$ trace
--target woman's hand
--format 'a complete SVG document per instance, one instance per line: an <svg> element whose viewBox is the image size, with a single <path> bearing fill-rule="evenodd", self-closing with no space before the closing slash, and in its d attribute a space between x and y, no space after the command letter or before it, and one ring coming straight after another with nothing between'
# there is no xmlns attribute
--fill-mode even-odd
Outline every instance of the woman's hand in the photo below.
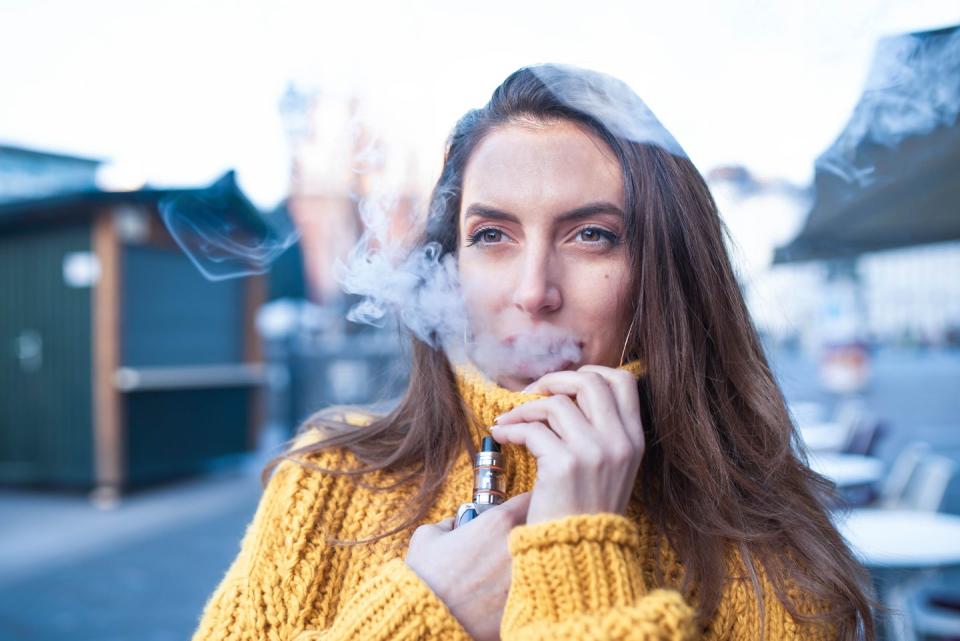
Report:
<svg viewBox="0 0 960 641"><path fill-rule="evenodd" d="M482 641L499 639L500 624L511 579L511 559L507 546L507 537L512 528L525 522L530 500L530 492L513 497L501 504L484 512L459 528L452 529L454 518L419 527L415 531L409 545L405 561L447 606L472 638Z"/></svg>
<svg viewBox="0 0 960 641"><path fill-rule="evenodd" d="M572 515L604 512L625 513L645 449L636 379L628 371L587 364L578 370L548 373L529 386L525 392L547 394L551 396L525 403L500 416L490 432L499 443L524 444L537 459L538 471L526 522L531 524Z"/></svg>

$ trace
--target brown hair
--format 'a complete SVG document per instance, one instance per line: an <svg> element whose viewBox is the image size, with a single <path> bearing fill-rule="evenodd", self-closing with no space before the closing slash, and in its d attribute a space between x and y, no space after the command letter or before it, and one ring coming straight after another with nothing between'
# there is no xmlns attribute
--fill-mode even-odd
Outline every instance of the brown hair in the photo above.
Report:
<svg viewBox="0 0 960 641"><path fill-rule="evenodd" d="M460 197L465 166L476 145L492 130L507 123L569 120L603 139L618 158L623 172L627 217L625 233L633 274L636 306L626 352L628 359L642 358L648 373L638 383L647 446L639 478L650 517L667 537L686 569L681 589L688 597L696 590L702 623L716 612L727 575L726 555L731 545L743 560L763 609L756 562L760 564L785 608L798 621L811 619L835 625L840 639L875 638L871 607L877 607L865 569L855 560L830 519L825 504L839 502L833 483L810 470L803 454L793 446L799 439L744 302L724 244L726 230L704 179L689 159L655 145L620 138L595 117L564 102L542 80L541 68L589 92L595 81L609 82L610 77L587 70L552 65L515 71L496 89L486 106L469 112L456 124L447 145L441 174L431 196L428 221L420 243L437 242L445 253L458 251ZM360 428L338 420L329 412L320 412L306 421L300 431L321 429L323 440L282 454L263 470L264 484L278 460L337 446L351 451L364 466L356 469L322 471L356 476L375 470L398 474L391 487L411 482L418 486L408 515L384 537L421 521L459 453L475 449L454 375L445 354L412 336L412 363L407 390L393 410ZM814 615L802 614L788 596L788 582L828 607Z"/></svg>

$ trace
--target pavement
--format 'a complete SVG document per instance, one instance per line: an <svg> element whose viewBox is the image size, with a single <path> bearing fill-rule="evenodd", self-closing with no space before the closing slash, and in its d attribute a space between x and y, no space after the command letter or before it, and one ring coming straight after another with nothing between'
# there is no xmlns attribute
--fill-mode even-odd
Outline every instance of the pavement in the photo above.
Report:
<svg viewBox="0 0 960 641"><path fill-rule="evenodd" d="M261 496L258 471L265 458L254 454L231 469L168 483L125 495L113 509L95 508L86 494L0 489L0 629L0 641L179 641L189 639L198 622L202 607L238 552L240 540Z"/></svg>
<svg viewBox="0 0 960 641"><path fill-rule="evenodd" d="M97 509L85 494L0 488L0 641L179 641L191 638L203 606L239 550L239 543L260 499L259 472L278 436L275 429L264 449L229 468L131 493L111 510ZM930 441L940 452L960 458L960 353L887 352L880 353L874 363L874 378L865 400L890 422L891 431L880 444L878 455L889 463L906 442L919 437ZM789 400L818 401L833 409L839 399L818 389L815 364L800 354L771 353L774 370Z"/></svg>

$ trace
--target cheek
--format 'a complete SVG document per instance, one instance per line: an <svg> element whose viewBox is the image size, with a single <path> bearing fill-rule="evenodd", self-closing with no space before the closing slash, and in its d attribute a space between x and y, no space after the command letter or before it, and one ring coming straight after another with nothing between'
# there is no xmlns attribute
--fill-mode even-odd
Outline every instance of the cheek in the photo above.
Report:
<svg viewBox="0 0 960 641"><path fill-rule="evenodd" d="M475 319L483 319L488 318L504 305L505 297L509 296L509 289L505 286L505 280L500 278L491 278L489 268L483 266L472 260L462 258L458 260L459 279L467 310L471 317Z"/></svg>
<svg viewBox="0 0 960 641"><path fill-rule="evenodd" d="M566 298L567 305L572 309L576 309L578 317L590 322L593 327L607 327L618 318L623 309L622 299L622 291L611 275L609 280L602 277L598 280L589 281L589 286L578 286L570 290Z"/></svg>
<svg viewBox="0 0 960 641"><path fill-rule="evenodd" d="M629 285L625 269L618 266L610 266L593 274L585 274L580 278L577 286L568 290L566 301L569 307L576 310L575 315L580 319L579 330L589 337L590 350L599 353L609 351L613 346L621 344L619 326L632 309L625 295Z"/></svg>

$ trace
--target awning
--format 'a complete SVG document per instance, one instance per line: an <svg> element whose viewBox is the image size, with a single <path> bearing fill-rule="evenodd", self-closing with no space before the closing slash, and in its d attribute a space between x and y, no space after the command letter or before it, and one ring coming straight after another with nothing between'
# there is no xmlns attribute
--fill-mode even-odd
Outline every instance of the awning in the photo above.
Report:
<svg viewBox="0 0 960 641"><path fill-rule="evenodd" d="M773 264L856 256L867 252L960 239L960 27L885 38L878 43L867 86L839 138L817 159L814 178L815 198L802 231L789 243L776 249Z"/></svg>

